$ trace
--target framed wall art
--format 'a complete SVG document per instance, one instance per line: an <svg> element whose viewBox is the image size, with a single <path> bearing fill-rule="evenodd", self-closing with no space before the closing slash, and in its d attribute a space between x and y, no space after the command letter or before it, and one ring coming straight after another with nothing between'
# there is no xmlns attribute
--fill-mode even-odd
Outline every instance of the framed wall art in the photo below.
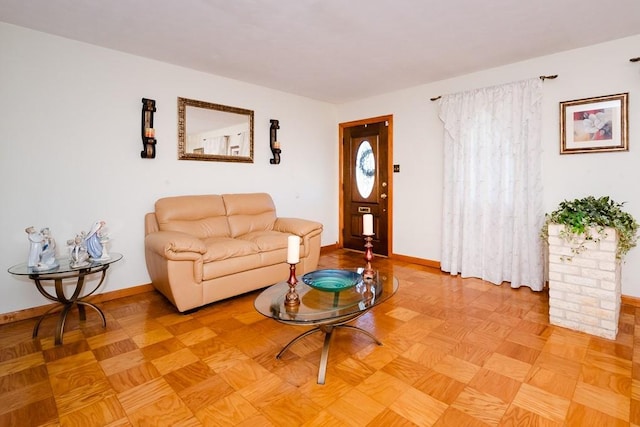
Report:
<svg viewBox="0 0 640 427"><path fill-rule="evenodd" d="M628 151L628 93L611 95L560 102L560 125L561 141L560 154L586 153L616 151Z"/></svg>

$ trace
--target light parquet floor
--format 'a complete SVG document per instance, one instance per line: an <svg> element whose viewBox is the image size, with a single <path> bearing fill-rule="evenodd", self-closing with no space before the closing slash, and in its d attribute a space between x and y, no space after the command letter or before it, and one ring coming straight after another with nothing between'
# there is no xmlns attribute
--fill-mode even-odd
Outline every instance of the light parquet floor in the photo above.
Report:
<svg viewBox="0 0 640 427"><path fill-rule="evenodd" d="M322 337L317 333L297 343L278 361L274 354L304 329L283 325L257 314L252 304L257 292L216 303L189 314L179 314L158 294L153 292L100 304L107 318L107 329L102 328L95 314L88 310L86 323L80 324L75 309L68 320L63 346L53 346L54 316L42 322L39 339L30 339L34 319L0 326L0 426L457 426L640 426L640 345L635 347L637 309L623 304L618 339L611 341L549 325L547 294L489 284L480 280L455 278L426 267L376 258L373 265L388 267L400 281L399 293L355 322L373 333L385 343L379 347L363 335L338 330L332 344L325 386L316 384ZM362 265L362 254L336 250L321 257L320 268L352 267Z"/></svg>

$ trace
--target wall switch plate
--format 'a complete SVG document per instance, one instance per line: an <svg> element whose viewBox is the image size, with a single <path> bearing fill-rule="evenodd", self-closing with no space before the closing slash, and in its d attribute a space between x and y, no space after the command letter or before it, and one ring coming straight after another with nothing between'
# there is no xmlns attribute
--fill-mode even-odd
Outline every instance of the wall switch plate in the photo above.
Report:
<svg viewBox="0 0 640 427"><path fill-rule="evenodd" d="M394 164L393 167L393 172L395 173L399 173L400 171L400 165L398 164Z"/></svg>

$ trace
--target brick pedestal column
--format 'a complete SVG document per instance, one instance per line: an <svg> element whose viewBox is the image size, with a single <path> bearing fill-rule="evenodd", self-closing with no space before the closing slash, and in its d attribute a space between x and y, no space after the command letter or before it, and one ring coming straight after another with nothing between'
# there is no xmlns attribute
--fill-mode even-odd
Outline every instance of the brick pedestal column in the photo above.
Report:
<svg viewBox="0 0 640 427"><path fill-rule="evenodd" d="M549 224L549 305L550 323L556 325L610 339L616 339L621 302L621 264L616 258L617 234L614 228L605 228L606 237L601 237L600 242L585 242L586 250L576 255L571 250L577 244L565 241L560 235L564 225ZM593 230L592 236L598 236L597 231Z"/></svg>

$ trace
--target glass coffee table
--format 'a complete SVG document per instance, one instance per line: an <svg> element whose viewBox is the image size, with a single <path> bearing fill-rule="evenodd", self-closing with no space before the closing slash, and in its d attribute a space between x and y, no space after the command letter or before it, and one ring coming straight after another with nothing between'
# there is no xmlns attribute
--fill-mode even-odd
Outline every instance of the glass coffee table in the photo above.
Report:
<svg viewBox="0 0 640 427"><path fill-rule="evenodd" d="M391 297L398 289L398 280L392 275L382 271L377 271L373 279L362 279L362 269L341 269L339 270L319 270L306 274L299 279L295 289L299 297L299 304L292 306L285 304L285 296L289 290L289 285L284 281L271 286L259 294L254 303L256 310L263 315L288 325L313 326L313 328L301 334L288 343L275 357L279 359L287 349L300 340L316 332L325 333L318 374L318 384L324 384L325 380L330 343L335 329L342 328L362 333L368 336L378 345L383 345L376 337L366 330L348 324Z"/></svg>
<svg viewBox="0 0 640 427"><path fill-rule="evenodd" d="M83 299L95 293L102 284L105 278L107 269L114 263L122 259L122 255L118 253L110 253L108 259L91 261L80 267L72 267L68 258L58 260L60 265L50 270L37 270L24 263L12 266L8 269L9 273L19 276L27 276L34 281L38 291L47 299L62 304L62 309L59 314L55 335L55 345L62 345L63 339L64 327L68 313L73 306L77 305L79 312L80 320L86 320L85 307L90 307L98 313L102 321L103 327L106 327L106 320L104 314L96 305ZM102 272L97 284L91 291L82 295L86 276ZM32 337L36 339L41 322L46 316L61 306L56 304L44 313L35 324ZM65 279L75 279L75 285L69 284L73 291L70 297L65 296ZM55 293L49 293L45 284L49 281L53 281Z"/></svg>

